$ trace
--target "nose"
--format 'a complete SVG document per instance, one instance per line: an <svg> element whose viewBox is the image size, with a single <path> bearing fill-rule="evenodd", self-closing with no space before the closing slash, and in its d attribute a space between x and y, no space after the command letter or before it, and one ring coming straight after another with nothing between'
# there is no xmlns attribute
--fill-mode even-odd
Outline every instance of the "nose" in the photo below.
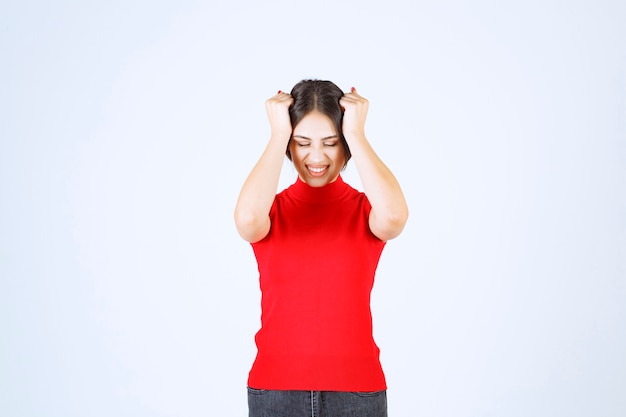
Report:
<svg viewBox="0 0 626 417"><path fill-rule="evenodd" d="M319 163L323 162L324 158L324 152L323 145L319 144L316 144L311 146L311 151L309 155L309 162L314 163Z"/></svg>

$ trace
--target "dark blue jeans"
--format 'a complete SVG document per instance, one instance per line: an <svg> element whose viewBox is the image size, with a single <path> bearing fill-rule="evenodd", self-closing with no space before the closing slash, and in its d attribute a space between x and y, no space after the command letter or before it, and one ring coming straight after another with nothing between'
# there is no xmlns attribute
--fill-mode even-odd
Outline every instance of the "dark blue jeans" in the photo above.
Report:
<svg viewBox="0 0 626 417"><path fill-rule="evenodd" d="M386 391L368 392L303 391L292 391L264 390L248 388L248 399L249 417L387 417L387 404Z"/></svg>

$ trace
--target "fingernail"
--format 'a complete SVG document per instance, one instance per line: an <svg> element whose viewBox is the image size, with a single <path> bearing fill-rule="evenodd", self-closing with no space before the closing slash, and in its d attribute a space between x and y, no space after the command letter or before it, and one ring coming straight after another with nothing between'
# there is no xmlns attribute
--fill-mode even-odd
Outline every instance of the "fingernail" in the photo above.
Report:
<svg viewBox="0 0 626 417"><path fill-rule="evenodd" d="M281 94L283 92L280 90L278 90L277 94Z"/></svg>
<svg viewBox="0 0 626 417"><path fill-rule="evenodd" d="M351 92L355 92L356 91L355 87L351 87Z"/></svg>

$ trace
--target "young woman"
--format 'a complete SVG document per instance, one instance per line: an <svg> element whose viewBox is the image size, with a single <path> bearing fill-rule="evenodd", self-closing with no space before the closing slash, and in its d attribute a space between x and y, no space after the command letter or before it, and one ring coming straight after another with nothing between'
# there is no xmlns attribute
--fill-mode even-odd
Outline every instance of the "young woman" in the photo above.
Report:
<svg viewBox="0 0 626 417"><path fill-rule="evenodd" d="M379 417L387 416L386 383L379 359L379 350L373 339L370 297L379 258L386 241L400 235L407 220L408 210L402 191L393 174L378 157L366 139L364 128L369 103L353 88L346 95L331 81L302 80L288 94L280 91L265 103L271 129L271 137L263 153L243 185L235 210L235 221L239 234L251 244L258 263L262 296L261 328L255 336L258 352L248 378L249 417L273 417L340 416ZM293 185L276 195L285 152L294 165L299 176ZM340 173L352 157L364 187L364 193L357 191L343 181Z"/></svg>

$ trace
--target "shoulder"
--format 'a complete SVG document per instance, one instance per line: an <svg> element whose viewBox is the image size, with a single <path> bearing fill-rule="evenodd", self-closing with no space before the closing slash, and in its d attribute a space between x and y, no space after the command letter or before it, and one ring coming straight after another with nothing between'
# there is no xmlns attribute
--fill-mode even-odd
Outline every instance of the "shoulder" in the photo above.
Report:
<svg viewBox="0 0 626 417"><path fill-rule="evenodd" d="M348 190L346 194L346 201L357 206L365 208L368 212L371 208L370 202L368 198L364 192L356 189L349 185L348 186Z"/></svg>

